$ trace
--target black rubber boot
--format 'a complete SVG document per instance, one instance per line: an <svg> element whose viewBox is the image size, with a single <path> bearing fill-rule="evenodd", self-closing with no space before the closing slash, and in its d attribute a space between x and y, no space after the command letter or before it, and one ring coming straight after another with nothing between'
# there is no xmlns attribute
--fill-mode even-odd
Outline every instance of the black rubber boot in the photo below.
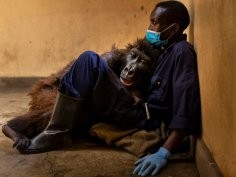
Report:
<svg viewBox="0 0 236 177"><path fill-rule="evenodd" d="M31 144L26 149L20 150L19 151L24 154L40 153L57 149L59 149L73 145L72 144L72 140L70 134L70 132L74 125L74 123L78 122L79 121L75 119L79 119L82 111L83 110L82 105L83 107L83 101L84 100L71 97L64 95L59 92L58 93L56 101L52 115L48 125L43 132L42 132L31 140Z"/></svg>

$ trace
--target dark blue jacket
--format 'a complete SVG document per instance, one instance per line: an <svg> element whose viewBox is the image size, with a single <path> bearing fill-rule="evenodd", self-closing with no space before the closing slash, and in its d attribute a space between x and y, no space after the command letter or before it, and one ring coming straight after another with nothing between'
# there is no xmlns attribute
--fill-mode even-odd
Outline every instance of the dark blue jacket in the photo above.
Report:
<svg viewBox="0 0 236 177"><path fill-rule="evenodd" d="M195 133L199 131L200 127L200 122L201 114L199 86L198 74L197 67L196 54L191 44L184 40L175 43L168 47L159 58L158 65L154 74L151 80L151 84L148 90L147 95L147 101L151 119L149 125L156 127L161 121L165 122L169 129L188 129L190 133Z"/></svg>

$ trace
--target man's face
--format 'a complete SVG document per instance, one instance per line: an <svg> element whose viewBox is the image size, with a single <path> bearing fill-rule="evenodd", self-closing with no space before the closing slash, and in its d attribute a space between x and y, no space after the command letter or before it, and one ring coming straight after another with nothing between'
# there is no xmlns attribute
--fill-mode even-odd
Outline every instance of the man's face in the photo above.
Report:
<svg viewBox="0 0 236 177"><path fill-rule="evenodd" d="M167 20L167 14L165 13L166 11L166 9L161 7L158 7L156 8L151 12L150 17L150 24L148 28L150 30L158 32L161 32L167 28L171 25ZM167 30L162 33L161 34L161 39L166 39L171 35L171 31L173 30L169 29Z"/></svg>

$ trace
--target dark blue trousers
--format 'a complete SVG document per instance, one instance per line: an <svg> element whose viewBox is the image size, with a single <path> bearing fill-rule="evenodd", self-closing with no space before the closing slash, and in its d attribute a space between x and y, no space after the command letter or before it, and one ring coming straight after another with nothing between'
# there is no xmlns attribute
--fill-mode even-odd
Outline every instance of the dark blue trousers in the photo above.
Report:
<svg viewBox="0 0 236 177"><path fill-rule="evenodd" d="M134 102L132 97L128 90L121 84L119 79L115 73L111 69L103 59L97 54L91 51L87 51L80 55L71 68L64 76L60 84L59 91L69 96L74 97L85 99L87 110L91 113L87 120L92 124L99 122L104 122L113 124L118 126L122 128L145 128L146 116L144 108L135 106L133 104Z"/></svg>

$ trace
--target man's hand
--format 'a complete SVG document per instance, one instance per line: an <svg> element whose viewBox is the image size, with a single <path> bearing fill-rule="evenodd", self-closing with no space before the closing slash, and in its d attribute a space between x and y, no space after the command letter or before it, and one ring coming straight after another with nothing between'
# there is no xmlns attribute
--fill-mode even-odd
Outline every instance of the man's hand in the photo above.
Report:
<svg viewBox="0 0 236 177"><path fill-rule="evenodd" d="M136 174L140 176L155 175L159 172L160 169L167 165L167 163L168 159L171 154L168 150L163 147L161 147L156 153L149 155L146 156L142 158L135 162L136 167L135 168L133 172L133 174Z"/></svg>

